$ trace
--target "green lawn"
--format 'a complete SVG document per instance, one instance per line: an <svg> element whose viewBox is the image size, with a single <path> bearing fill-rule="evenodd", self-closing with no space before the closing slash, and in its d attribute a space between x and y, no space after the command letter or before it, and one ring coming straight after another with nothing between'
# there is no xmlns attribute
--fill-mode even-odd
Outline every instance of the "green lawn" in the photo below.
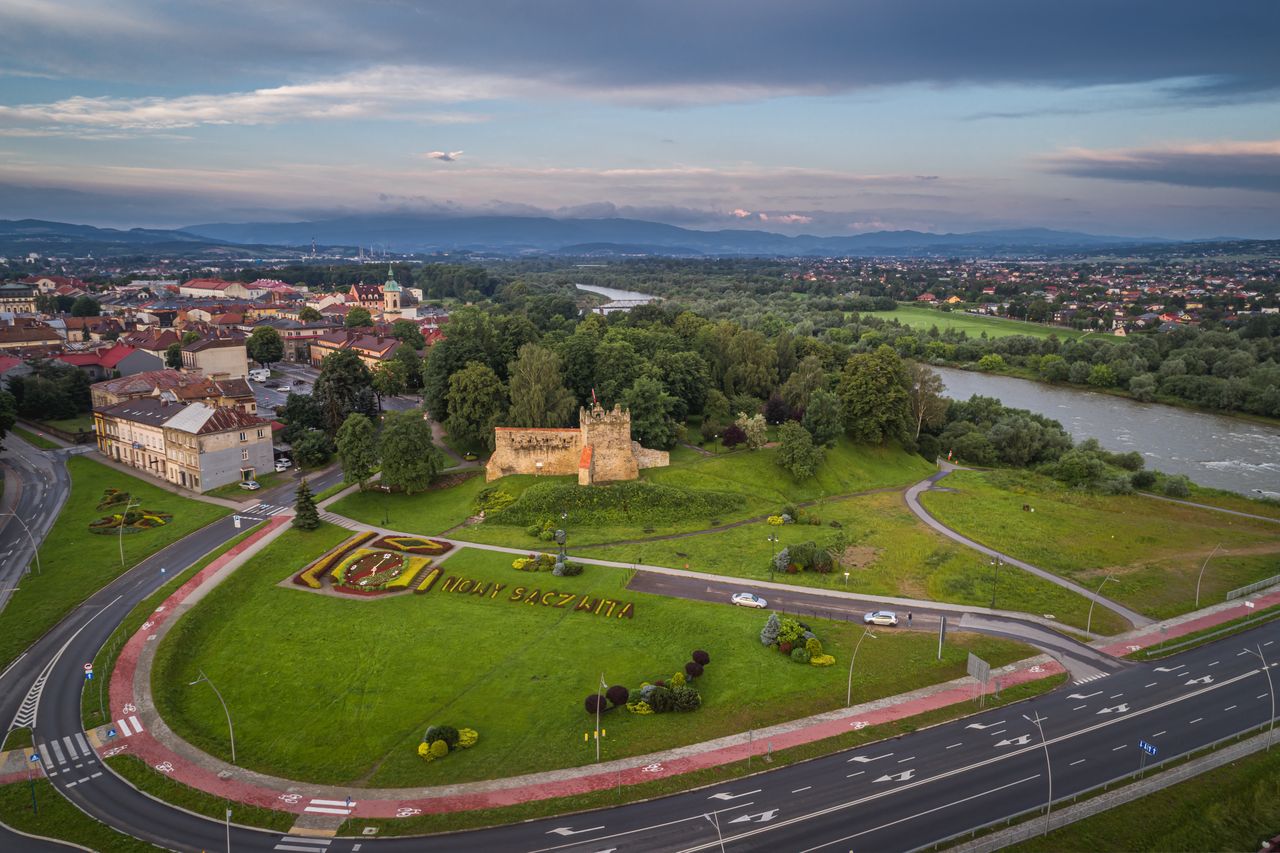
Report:
<svg viewBox="0 0 1280 853"><path fill-rule="evenodd" d="M1209 488L1191 484L1191 495L1185 500L1267 517L1280 519L1280 501L1273 499L1254 499L1229 491ZM1280 528L1277 528L1277 535L1280 535Z"/></svg>
<svg viewBox="0 0 1280 853"><path fill-rule="evenodd" d="M242 489L238 481L208 490L204 494L208 496L247 502L258 500L258 491L251 491ZM264 490L278 485L291 472L281 472L271 471L254 477Z"/></svg>
<svg viewBox="0 0 1280 853"><path fill-rule="evenodd" d="M1094 588L1112 571L1117 582L1107 583L1106 595L1154 618L1165 618L1194 609L1196 576L1218 543L1223 547L1209 562L1202 581L1201 605L1221 602L1226 591L1280 573L1280 532L1275 524L1133 496L1102 496L1066 489L1050 479L1024 472L996 471L988 472L956 472L941 483L955 492L929 491L922 496L922 503L937 518L970 538ZM1034 506L1035 513L1022 511L1023 504Z"/></svg>
<svg viewBox="0 0 1280 853"><path fill-rule="evenodd" d="M808 511L824 523L772 526L761 520L725 531L669 540L600 547L570 548L571 553L589 557L683 568L738 577L871 594L986 606L992 604L993 570L984 556L944 538L920 522L907 508L900 493L893 492L827 502ZM1088 600L1013 566L1000 571L996 596L996 607L1052 616L1065 624L1083 628L1087 620ZM849 564L827 575L807 572L770 575L771 556L782 547L807 541L832 547L842 535L849 548ZM1119 632L1128 624L1107 610L1094 608L1093 629L1105 633ZM769 540L770 534L778 537L777 545ZM842 526L838 529L829 525L833 520Z"/></svg>
<svg viewBox="0 0 1280 853"><path fill-rule="evenodd" d="M94 428L92 413L84 413L72 418L62 419L47 419L40 422L51 427L73 433L81 431L93 432Z"/></svg>
<svg viewBox="0 0 1280 853"><path fill-rule="evenodd" d="M712 661L698 685L705 707L691 714L636 716L619 710L606 714L604 755L612 759L692 743L839 707L844 702L846 670L841 665L861 630L858 625L815 620L812 626L838 660L835 667L819 668L796 664L757 641L765 616L728 606L628 592L622 586L627 573L594 566L574 579L515 572L506 556L466 548L444 562L445 575L505 584L504 594L521 587L620 599L635 604L632 621L589 614L442 591L443 582L426 595L350 600L278 585L289 574L350 534L328 525L310 534L290 530L216 589L178 623L160 647L153 677L157 704L171 728L201 748L226 756L225 718L205 690L188 687L200 667L217 683L235 716L239 763L255 770L322 783L385 786L429 785L498 777L589 763L595 754L582 740L591 722L581 703L600 678L634 687L677 671L696 647L708 650ZM867 701L962 675L970 649L997 665L1035 654L1026 646L993 638L958 634L937 662L933 636L903 633L888 636L859 655L854 701ZM478 729L480 745L425 765L414 752L426 727L436 722Z"/></svg>
<svg viewBox="0 0 1280 853"><path fill-rule="evenodd" d="M435 488L411 495L384 492L374 486L364 492L356 491L329 506L329 511L369 524L425 535L437 535L465 521L474 511L473 502L478 492L486 487L483 470L454 485L442 488ZM503 486L514 494L536 481L532 476L507 477L502 482Z"/></svg>
<svg viewBox="0 0 1280 853"><path fill-rule="evenodd" d="M1006 849L1026 853L1037 851L1094 853L1098 851L1255 851L1280 828L1280 750L1258 753L1173 786Z"/></svg>
<svg viewBox="0 0 1280 853"><path fill-rule="evenodd" d="M938 330L959 329L975 339L985 333L988 338L1022 335L1043 338L1055 335L1061 339L1081 338L1086 332L1070 328L1044 325L1005 318L968 314L961 310L945 312L925 306L906 304L892 311L860 312L865 316L873 316L885 319L895 319L903 325L924 330L937 326Z"/></svg>
<svg viewBox="0 0 1280 853"><path fill-rule="evenodd" d="M41 435L32 432L24 428L15 426L9 431L36 447L43 450L56 450L63 446Z"/></svg>
<svg viewBox="0 0 1280 853"><path fill-rule="evenodd" d="M76 455L67 461L72 483L71 493L39 552L43 571L25 576L10 602L0 614L0 662L9 662L74 607L124 571L158 550L228 513L223 507L184 498L85 457ZM96 507L108 487L120 488L141 499L141 507L172 513L173 521L161 527L119 537L89 533L88 522L107 514ZM120 562L118 544L123 540L124 566Z"/></svg>
<svg viewBox="0 0 1280 853"><path fill-rule="evenodd" d="M48 781L42 778L35 781L35 795L38 811L33 811L31 787L27 781L0 786L0 822L26 833L58 839L77 844L99 853L152 853L155 849L152 845L122 834L89 817L54 789Z"/></svg>

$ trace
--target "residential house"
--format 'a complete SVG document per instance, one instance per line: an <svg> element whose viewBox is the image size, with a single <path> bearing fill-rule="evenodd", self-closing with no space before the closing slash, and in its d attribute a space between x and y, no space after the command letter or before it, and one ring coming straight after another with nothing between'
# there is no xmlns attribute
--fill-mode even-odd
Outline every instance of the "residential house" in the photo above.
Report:
<svg viewBox="0 0 1280 853"><path fill-rule="evenodd" d="M389 359L405 344L393 337L376 334L370 334L356 330L338 330L318 337L310 343L310 364L319 368L324 358L333 353L343 350L354 351L370 369Z"/></svg>
<svg viewBox="0 0 1280 853"><path fill-rule="evenodd" d="M245 299L255 299L267 292L262 288L244 283L217 279L192 279L179 286L179 296L202 298Z"/></svg>
<svg viewBox="0 0 1280 853"><path fill-rule="evenodd" d="M232 335L209 337L184 345L182 349L183 369L189 372L196 372L213 379L240 378L247 377L249 368L245 336L236 333Z"/></svg>
<svg viewBox="0 0 1280 853"><path fill-rule="evenodd" d="M62 339L55 330L43 323L15 323L8 325L0 326L0 350L26 350L36 348L60 348L62 344Z"/></svg>
<svg viewBox="0 0 1280 853"><path fill-rule="evenodd" d="M91 401L94 408L108 407L129 400L145 398L163 398L175 402L205 402L214 406L235 407L252 414L257 412L256 397L246 378L215 380L194 374L167 369L145 372L97 383L91 386Z"/></svg>
<svg viewBox="0 0 1280 853"><path fill-rule="evenodd" d="M66 316L61 318L65 328L66 339L69 343L94 341L115 340L125 329L117 318L100 316L82 317Z"/></svg>
<svg viewBox="0 0 1280 853"><path fill-rule="evenodd" d="M36 289L33 284L25 283L7 283L0 286L0 312L7 312L32 314L36 313Z"/></svg>
<svg viewBox="0 0 1280 853"><path fill-rule="evenodd" d="M129 346L118 343L112 346L84 352L67 352L57 356L55 360L78 368L87 374L92 383L116 376L126 376L147 371L158 370L164 367L163 360L149 353L141 351Z"/></svg>

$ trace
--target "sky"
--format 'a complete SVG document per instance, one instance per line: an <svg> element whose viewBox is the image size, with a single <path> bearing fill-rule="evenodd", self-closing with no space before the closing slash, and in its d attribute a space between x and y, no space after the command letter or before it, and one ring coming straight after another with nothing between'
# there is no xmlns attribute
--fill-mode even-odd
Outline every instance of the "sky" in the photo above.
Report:
<svg viewBox="0 0 1280 853"><path fill-rule="evenodd" d="M1280 238L1280 4L1272 0L1069 0L1055 4L1010 0L458 0L254 0L0 0L0 218L41 218L119 227L172 227L218 221L288 221L364 213L497 214L640 218L700 229L737 228L830 235L901 229L948 232L1017 227L1044 227L1128 236Z"/></svg>

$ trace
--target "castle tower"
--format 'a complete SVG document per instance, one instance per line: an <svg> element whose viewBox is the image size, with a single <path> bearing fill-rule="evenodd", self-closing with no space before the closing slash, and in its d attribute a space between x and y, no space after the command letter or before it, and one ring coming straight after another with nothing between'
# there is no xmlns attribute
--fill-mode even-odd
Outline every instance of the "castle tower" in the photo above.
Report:
<svg viewBox="0 0 1280 853"><path fill-rule="evenodd" d="M399 314L401 310L401 288L395 278L392 267L389 263L387 280L382 289L383 295L383 310L385 314Z"/></svg>

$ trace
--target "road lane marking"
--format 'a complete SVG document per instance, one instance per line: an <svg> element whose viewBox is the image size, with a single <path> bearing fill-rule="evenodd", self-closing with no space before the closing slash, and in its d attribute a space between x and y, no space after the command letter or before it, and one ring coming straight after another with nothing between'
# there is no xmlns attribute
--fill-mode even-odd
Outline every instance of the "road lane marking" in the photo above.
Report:
<svg viewBox="0 0 1280 853"><path fill-rule="evenodd" d="M122 737L123 736L127 737L134 733L130 729L125 719L121 719L116 721Z"/></svg>
<svg viewBox="0 0 1280 853"><path fill-rule="evenodd" d="M985 730L1005 723L1004 719L988 724L983 724L973 723L965 726L966 729L970 729Z"/></svg>
<svg viewBox="0 0 1280 853"><path fill-rule="evenodd" d="M82 750L83 754L87 756L92 754L92 751L87 742L82 732L76 732L76 739Z"/></svg>
<svg viewBox="0 0 1280 853"><path fill-rule="evenodd" d="M1157 686L1158 682L1153 682L1146 685L1144 686L1147 688Z"/></svg>
<svg viewBox="0 0 1280 853"><path fill-rule="evenodd" d="M1119 751L1125 748L1126 745L1121 745L1116 747L1112 749L1113 753L1115 751Z"/></svg>
<svg viewBox="0 0 1280 853"><path fill-rule="evenodd" d="M1088 759L1079 759L1079 760L1072 762L1071 762L1069 766L1075 766L1079 764L1083 763Z"/></svg>
<svg viewBox="0 0 1280 853"><path fill-rule="evenodd" d="M60 745L56 739L48 741L48 746L52 749L55 755L56 761L55 763L59 765L66 763Z"/></svg>
<svg viewBox="0 0 1280 853"><path fill-rule="evenodd" d="M62 740L67 749L67 754L69 759L74 759L80 757L80 755L75 746L70 736L63 736Z"/></svg>
<svg viewBox="0 0 1280 853"><path fill-rule="evenodd" d="M1072 711L1077 711L1089 707L1086 705L1081 705L1072 708Z"/></svg>
<svg viewBox="0 0 1280 853"><path fill-rule="evenodd" d="M1265 698L1270 694L1264 693L1263 693L1254 698L1258 699L1262 699Z"/></svg>
<svg viewBox="0 0 1280 853"><path fill-rule="evenodd" d="M852 778L861 775L865 774L865 771L858 771L847 775L846 778Z"/></svg>
<svg viewBox="0 0 1280 853"><path fill-rule="evenodd" d="M992 736L998 735L1004 733L1005 733L1006 729L1002 729L987 733Z"/></svg>
<svg viewBox="0 0 1280 853"><path fill-rule="evenodd" d="M762 789L756 789L740 794L732 794L725 792L717 793L709 796L708 799L713 799L727 801L738 799L760 793Z"/></svg>
<svg viewBox="0 0 1280 853"><path fill-rule="evenodd" d="M813 786L805 786L805 787L791 791L792 794L795 794L810 790Z"/></svg>
<svg viewBox="0 0 1280 853"><path fill-rule="evenodd" d="M901 759L895 763L904 763L909 761L914 760L915 756L910 756L910 757L902 759Z"/></svg>
<svg viewBox="0 0 1280 853"><path fill-rule="evenodd" d="M1115 699L1119 698L1125 694L1121 693L1117 693L1117 694L1110 696L1109 699Z"/></svg>
<svg viewBox="0 0 1280 853"><path fill-rule="evenodd" d="M1219 664L1220 661L1216 660L1208 664L1209 667L1211 667Z"/></svg>
<svg viewBox="0 0 1280 853"><path fill-rule="evenodd" d="M958 747L962 745L962 743L955 743L944 748L947 749L947 750Z"/></svg>
<svg viewBox="0 0 1280 853"><path fill-rule="evenodd" d="M1199 722L1203 720L1203 718L1197 718L1190 721L1189 724L1194 724Z"/></svg>
<svg viewBox="0 0 1280 853"><path fill-rule="evenodd" d="M1166 731L1161 730L1163 731L1156 733L1151 737L1157 737L1162 736L1166 734Z"/></svg>
<svg viewBox="0 0 1280 853"><path fill-rule="evenodd" d="M863 756L858 756L848 759L846 763L856 762L861 763L868 763L890 757L895 754L891 752L874 758Z"/></svg>
<svg viewBox="0 0 1280 853"><path fill-rule="evenodd" d="M1224 709L1224 713L1225 712L1236 709L1239 706L1235 705L1233 705Z"/></svg>

